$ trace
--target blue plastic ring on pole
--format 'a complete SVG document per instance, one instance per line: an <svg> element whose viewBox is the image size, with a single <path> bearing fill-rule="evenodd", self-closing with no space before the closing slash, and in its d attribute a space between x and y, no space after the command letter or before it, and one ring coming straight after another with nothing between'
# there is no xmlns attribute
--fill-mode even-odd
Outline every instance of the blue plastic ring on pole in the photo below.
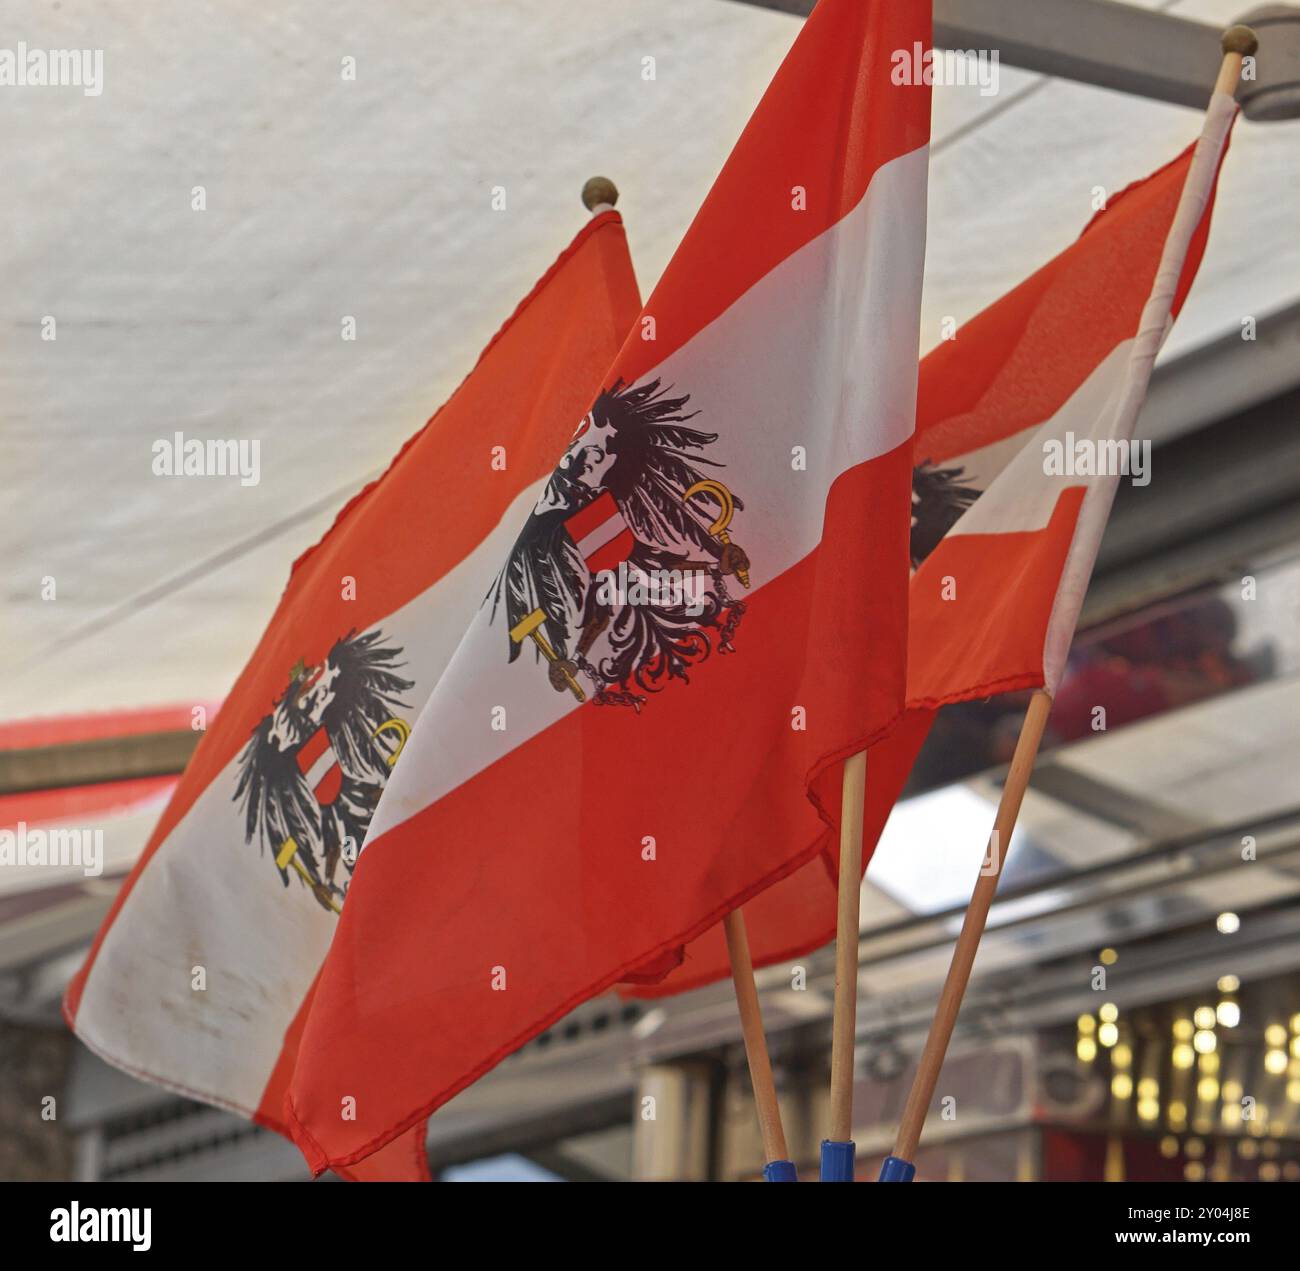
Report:
<svg viewBox="0 0 1300 1271"><path fill-rule="evenodd" d="M820 1182L853 1182L855 1177L855 1145L853 1141L843 1141L823 1140L821 1144Z"/></svg>
<svg viewBox="0 0 1300 1271"><path fill-rule="evenodd" d="M882 1164L878 1182L899 1182L904 1183L913 1181L916 1171L915 1165L892 1155L885 1158Z"/></svg>
<svg viewBox="0 0 1300 1271"><path fill-rule="evenodd" d="M793 1162L786 1160L777 1160L766 1163L763 1169L763 1177L766 1182L797 1182L797 1172Z"/></svg>

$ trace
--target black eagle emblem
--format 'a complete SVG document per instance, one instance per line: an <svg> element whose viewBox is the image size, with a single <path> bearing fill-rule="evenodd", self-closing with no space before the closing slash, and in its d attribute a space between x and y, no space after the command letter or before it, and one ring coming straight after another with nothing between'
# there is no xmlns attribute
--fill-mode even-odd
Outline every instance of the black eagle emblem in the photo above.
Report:
<svg viewBox="0 0 1300 1271"><path fill-rule="evenodd" d="M264 852L269 843L284 886L294 873L324 907L338 914L360 847L389 774L411 729L395 712L406 707L399 697L414 685L397 674L402 649L384 644L379 630L358 635L354 630L337 641L322 664L310 667L301 661L291 670L288 686L256 728L241 755L235 798L244 814L246 843L257 838Z"/></svg>
<svg viewBox="0 0 1300 1271"><path fill-rule="evenodd" d="M724 466L702 454L718 437L688 424L698 412L685 413L689 395L675 396L656 379L629 388L621 379L600 394L582 422L488 594L493 622L502 609L509 629L508 658L515 662L527 641L547 663L551 685L586 700L578 675L591 682L595 703L629 705L639 711L646 697L674 679L688 681L690 667L708 658L715 647L726 654L746 606L729 592L730 579L748 587L749 558L725 531L732 515L745 504L706 470ZM652 593L648 603L610 601L596 582L602 562Z"/></svg>
<svg viewBox="0 0 1300 1271"><path fill-rule="evenodd" d="M916 569L979 496L981 491L969 484L963 484L964 470L959 467L937 468L927 460L913 468L912 480L912 512L910 536L911 568Z"/></svg>

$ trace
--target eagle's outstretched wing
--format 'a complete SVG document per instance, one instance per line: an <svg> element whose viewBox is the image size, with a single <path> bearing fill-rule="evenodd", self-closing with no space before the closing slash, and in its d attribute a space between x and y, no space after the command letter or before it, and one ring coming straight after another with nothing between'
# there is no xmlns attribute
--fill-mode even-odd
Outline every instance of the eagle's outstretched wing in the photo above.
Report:
<svg viewBox="0 0 1300 1271"><path fill-rule="evenodd" d="M912 567L916 569L979 496L982 491L961 481L965 474L961 467L936 468L927 460L914 468L912 480L912 522L910 534L910 551Z"/></svg>
<svg viewBox="0 0 1300 1271"><path fill-rule="evenodd" d="M269 844L274 857L287 838L293 838L301 847L307 847L316 834L319 817L318 805L298 766L296 754L280 749L271 739L272 717L267 715L259 724L240 756L235 801L241 804L245 819L245 842L252 842L257 837L263 849ZM303 852L301 858L309 869L314 869L311 852ZM278 866L283 883L288 886L288 870Z"/></svg>
<svg viewBox="0 0 1300 1271"><path fill-rule="evenodd" d="M717 469L724 466L697 453L717 440L717 434L686 426L695 413L682 413L690 396L671 397L658 379L628 388L620 381L599 397L594 412L610 419L618 433L612 449L616 457L606 483L630 528L641 543L656 544L669 550L684 550L690 557L721 555L721 543L709 532L714 510L706 500L684 503L682 495L706 475L697 464ZM744 510L743 500L732 494L735 510Z"/></svg>
<svg viewBox="0 0 1300 1271"><path fill-rule="evenodd" d="M413 687L413 682L397 674L402 648L383 644L383 632L376 630L358 636L354 629L335 643L328 656L328 665L338 671L333 698L321 716L337 760L350 778L359 779L371 774L379 782L386 780L387 751L374 735L379 726L409 705L401 701L401 695Z"/></svg>
<svg viewBox="0 0 1300 1271"><path fill-rule="evenodd" d="M491 621L495 621L498 608L503 605L508 628L512 628L539 608L547 616L540 630L552 648L563 657L570 649L570 637L580 621L588 580L587 567L563 523L572 512L568 508L533 514L516 541L505 564L488 592L492 603ZM509 662L516 660L523 644L510 640Z"/></svg>

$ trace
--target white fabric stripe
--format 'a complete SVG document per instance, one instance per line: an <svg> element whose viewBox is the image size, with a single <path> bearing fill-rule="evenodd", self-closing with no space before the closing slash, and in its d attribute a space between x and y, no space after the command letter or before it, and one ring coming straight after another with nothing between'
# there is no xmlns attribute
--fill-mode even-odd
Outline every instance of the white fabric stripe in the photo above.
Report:
<svg viewBox="0 0 1300 1271"><path fill-rule="evenodd" d="M337 762L332 750L327 749L315 760L310 769L304 776L307 785L314 790L333 765Z"/></svg>
<svg viewBox="0 0 1300 1271"><path fill-rule="evenodd" d="M1042 425L1044 421L1038 421L1015 433L977 449L939 461L932 461L932 466L939 468L960 468L962 472L961 483L986 491ZM918 443L916 451L916 463L927 461L922 444ZM1068 400L1061 409L1068 405Z"/></svg>
<svg viewBox="0 0 1300 1271"><path fill-rule="evenodd" d="M1102 436L1126 439L1131 437L1145 397L1155 359L1172 325L1172 306L1191 241L1208 205L1223 146L1237 110L1235 99L1217 91L1212 97L1171 227L1163 248L1152 291L1145 306L1120 388ZM1113 476L1091 483L1085 496L1050 619L1044 650L1045 689L1054 694L1060 680L1119 479Z"/></svg>
<svg viewBox="0 0 1300 1271"><path fill-rule="evenodd" d="M98 1054L193 1096L252 1115L279 1056L282 1038L321 965L337 923L295 879L283 889L271 858L274 848L243 843L242 818L234 801L238 760L233 760L207 787L160 846L127 897L92 966L78 1010L75 1032ZM403 652L403 676L416 682L402 716L412 720L453 654L458 637L480 606L523 521L546 484L540 480L522 492L489 535L437 583L377 625ZM207 990L191 989L192 967L206 968ZM333 762L329 750L317 762Z"/></svg>
<svg viewBox="0 0 1300 1271"><path fill-rule="evenodd" d="M754 589L792 567L814 550L821 539L826 499L833 482L844 472L905 443L914 426L921 276L923 264L928 148L923 147L878 168L864 197L850 213L760 279L726 311L646 376L690 397L689 409L701 412L692 424L720 436L708 456L726 465L717 473L746 503L727 531L749 554ZM505 666L501 619L490 628L486 608L475 617L445 677L428 700L376 813L366 844L417 813L579 707L571 693L556 693L530 657ZM794 469L792 446L806 448L807 470ZM493 729L493 710L506 707L506 728Z"/></svg>
<svg viewBox="0 0 1300 1271"><path fill-rule="evenodd" d="M1017 452L945 536L1039 531L1046 526L1063 489L1095 482L1097 477L1046 475L1044 443L1063 440L1068 432L1076 438L1099 439L1123 379L1133 345L1131 338L1117 345L1051 419L1012 438L1020 443ZM1003 442L975 453L968 472L979 487L978 460ZM967 466L967 457L961 456L945 462L944 466Z"/></svg>
<svg viewBox="0 0 1300 1271"><path fill-rule="evenodd" d="M577 544L578 551L584 559L590 558L595 552L618 536L626 527L623 517L617 515L613 515L594 529Z"/></svg>

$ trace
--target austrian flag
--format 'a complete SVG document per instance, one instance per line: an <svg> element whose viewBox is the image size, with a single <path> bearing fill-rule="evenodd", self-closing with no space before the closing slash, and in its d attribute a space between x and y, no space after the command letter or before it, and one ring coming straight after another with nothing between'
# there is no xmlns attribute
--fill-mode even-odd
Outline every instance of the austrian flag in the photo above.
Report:
<svg viewBox="0 0 1300 1271"><path fill-rule="evenodd" d="M374 817L307 1022L286 1108L313 1169L358 1163L400 1135L578 1003L620 982L658 979L682 962L684 945L773 884L803 870L809 934L835 926L835 854L843 761L886 735L904 704L909 505L930 110L928 87L890 83L893 53L930 40L928 0L822 0L804 26L675 255L636 324L536 503L520 518L481 606L420 713ZM690 576L700 582L686 597L656 588L603 587L596 576L613 565L635 577ZM756 961L790 951L787 932L751 928Z"/></svg>
<svg viewBox="0 0 1300 1271"><path fill-rule="evenodd" d="M592 219L493 340L451 399L405 446L384 475L344 507L326 537L297 561L272 621L201 743L66 996L65 1014L77 1034L96 1054L133 1073L284 1131L283 1100L318 973L349 895L358 851L405 747L417 712L442 674L498 560L511 541L517 510L532 507L640 305L620 216L609 210ZM364 1177L411 1178L428 1175L423 1139L413 1135L366 1162ZM500 445L510 457L505 472L490 461Z"/></svg>
<svg viewBox="0 0 1300 1271"><path fill-rule="evenodd" d="M1196 277L1208 237L1218 176L1238 107L1231 96L1214 93L1199 140L1167 165L1113 197L1075 243L974 319L921 365L916 444L918 475L928 483L936 515L913 533L913 556L919 566L910 586L908 714L868 779L868 836L879 831L939 707L1015 690L1058 687L1121 472L1138 486L1150 479L1126 463L1152 365ZM1082 443L1090 463L1063 465L1060 454Z"/></svg>

